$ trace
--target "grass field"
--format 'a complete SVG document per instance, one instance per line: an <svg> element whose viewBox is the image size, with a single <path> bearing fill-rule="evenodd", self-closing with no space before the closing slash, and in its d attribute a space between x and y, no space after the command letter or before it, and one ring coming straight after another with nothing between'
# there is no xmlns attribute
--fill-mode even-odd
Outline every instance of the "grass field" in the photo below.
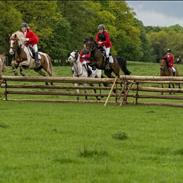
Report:
<svg viewBox="0 0 183 183"><path fill-rule="evenodd" d="M146 106L123 106L125 107L111 106L103 107L103 105L91 104L63 104L11 102L0 101L0 109L1 113L0 124L0 183L50 183L54 182L73 183L174 183L182 183L183 175L183 139L182 135L183 123L183 117L182 108ZM159 75L159 70L158 64L134 63L129 63L129 69L136 75ZM55 75L63 76L70 75L70 69L67 67L58 67L54 69ZM6 75L10 75L10 70L7 68ZM34 73L27 72L28 76ZM180 69L183 68L181 64Z"/></svg>

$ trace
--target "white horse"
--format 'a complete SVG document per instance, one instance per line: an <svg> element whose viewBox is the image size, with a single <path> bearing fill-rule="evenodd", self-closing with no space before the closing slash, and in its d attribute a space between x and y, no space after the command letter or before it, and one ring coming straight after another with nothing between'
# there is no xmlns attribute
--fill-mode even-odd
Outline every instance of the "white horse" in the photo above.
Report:
<svg viewBox="0 0 183 183"><path fill-rule="evenodd" d="M102 70L96 69L97 70L92 70L92 69L88 64L87 66L85 62L83 65L80 61L80 56L79 51L72 51L69 56L67 60L67 62L68 62L73 65L72 68L73 73L73 77L77 77L94 78L101 78L102 76ZM91 73L88 77L88 69L90 69ZM78 85L76 82L75 84L76 88ZM76 90L79 95L79 89ZM99 100L101 98L97 97L95 97ZM96 93L96 89L94 89L95 94ZM85 87L88 84L84 84ZM76 98L79 100L79 97ZM101 95L101 91L100 89L100 93ZM87 99L87 95L85 98ZM92 84L91 86L93 86ZM99 85L100 87L100 84ZM86 91L85 92L86 94Z"/></svg>

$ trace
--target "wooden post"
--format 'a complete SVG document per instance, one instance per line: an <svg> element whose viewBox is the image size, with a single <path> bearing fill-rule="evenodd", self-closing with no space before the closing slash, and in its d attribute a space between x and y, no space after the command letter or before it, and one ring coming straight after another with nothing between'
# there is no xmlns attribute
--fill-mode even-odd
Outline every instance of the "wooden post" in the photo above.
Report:
<svg viewBox="0 0 183 183"><path fill-rule="evenodd" d="M4 80L5 85L5 89L4 94L6 102L8 99L8 95L7 86L8 88L7 82L8 81Z"/></svg>
<svg viewBox="0 0 183 183"><path fill-rule="evenodd" d="M135 98L136 98L135 104L138 104L138 100L139 94L138 95L139 89L139 82L136 82L137 87L136 85L137 91L136 89L136 94Z"/></svg>
<svg viewBox="0 0 183 183"><path fill-rule="evenodd" d="M114 80L113 84L110 91L109 92L108 96L105 102L104 106L106 106L108 102L112 92L116 83L118 77L116 76Z"/></svg>
<svg viewBox="0 0 183 183"><path fill-rule="evenodd" d="M122 104L126 104L127 102L128 88L128 81L125 80L124 83L124 96L120 103L120 107Z"/></svg>

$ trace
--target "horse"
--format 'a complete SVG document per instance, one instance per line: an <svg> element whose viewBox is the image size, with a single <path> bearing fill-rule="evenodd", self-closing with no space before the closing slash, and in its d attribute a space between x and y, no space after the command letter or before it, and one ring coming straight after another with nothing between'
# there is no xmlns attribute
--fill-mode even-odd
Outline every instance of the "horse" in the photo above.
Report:
<svg viewBox="0 0 183 183"><path fill-rule="evenodd" d="M0 54L0 86L3 82L3 79L1 79L2 75L5 70L5 55L4 54Z"/></svg>
<svg viewBox="0 0 183 183"><path fill-rule="evenodd" d="M126 75L130 75L131 73L127 68L127 63L126 59L125 59L121 57L116 57L110 56L109 59L110 65L110 69L106 69L106 58L105 54L101 49L103 48L99 48L97 44L93 38L91 37L87 38L85 40L86 49L87 47L91 52L92 57L95 59L96 63L96 67L99 69L104 70L105 75L110 78L115 77L112 75L114 72L115 76L120 77L120 69Z"/></svg>
<svg viewBox="0 0 183 183"><path fill-rule="evenodd" d="M40 74L40 75L45 76L47 72L48 76L52 76L52 60L50 56L47 53L39 52L39 58L41 65L39 68L36 68L35 65L35 60L31 57L32 54L30 50L27 46L25 46L26 39L24 35L21 31L15 31L10 37L10 41L9 39L10 44L10 48L9 51L10 55L14 55L14 59L11 64L13 71L15 75L18 75L17 69L20 68L20 73L22 76L26 76L25 75L23 72L24 68L27 69L27 68L32 69Z"/></svg>
<svg viewBox="0 0 183 183"><path fill-rule="evenodd" d="M5 70L5 55L4 54L0 54L0 78Z"/></svg>
<svg viewBox="0 0 183 183"><path fill-rule="evenodd" d="M86 65L87 64L82 64L80 61L80 56L79 51L75 50L77 51L73 51L70 53L66 62L67 62L73 65L72 68L73 73L73 77L80 77L89 78L87 77L92 78L101 78L102 76L102 71L98 69L94 70L93 71L91 67ZM91 71L91 73L89 76L88 73L88 66ZM75 83L75 87L79 86L78 85L78 83ZM78 89L76 91L79 95L79 89ZM96 96L97 100L101 100L99 99L101 98L97 97ZM94 89L94 93L96 93L96 89ZM78 95L77 100L79 100L79 96ZM87 96L85 96L86 101L87 100ZM88 84L84 84L85 86ZM85 93L86 95L86 91L85 89ZM100 93L101 95L101 91L100 89ZM92 83L91 86L93 86ZM100 84L99 85L100 87Z"/></svg>
<svg viewBox="0 0 183 183"><path fill-rule="evenodd" d="M176 66L174 64L174 68L177 70L175 71L177 72L173 73L172 69L169 68L168 61L167 59L162 58L160 64L160 76L179 76L179 73ZM174 89L175 87L176 86L172 83L173 84L169 84L168 87L171 88L171 85ZM180 84L178 84L179 89L180 88ZM162 83L162 87L163 89L163 85ZM160 93L163 94L163 92ZM171 95L171 92L170 93Z"/></svg>

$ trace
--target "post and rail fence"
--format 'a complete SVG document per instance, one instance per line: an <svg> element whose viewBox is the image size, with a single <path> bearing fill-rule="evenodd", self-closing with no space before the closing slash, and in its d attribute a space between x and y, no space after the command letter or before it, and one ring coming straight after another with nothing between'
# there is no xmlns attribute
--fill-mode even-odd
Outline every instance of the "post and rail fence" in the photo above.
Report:
<svg viewBox="0 0 183 183"><path fill-rule="evenodd" d="M2 98L5 100L31 101L48 102L55 102L96 103L103 103L105 107L108 103L121 105L132 104L158 105L159 106L176 106L183 107L183 88L181 88L181 84L183 84L183 77L171 77L149 76L129 76L121 75L120 78L83 78L61 77L41 77L19 76L1 76L1 86L4 97ZM48 82L48 85L44 84Z"/></svg>

